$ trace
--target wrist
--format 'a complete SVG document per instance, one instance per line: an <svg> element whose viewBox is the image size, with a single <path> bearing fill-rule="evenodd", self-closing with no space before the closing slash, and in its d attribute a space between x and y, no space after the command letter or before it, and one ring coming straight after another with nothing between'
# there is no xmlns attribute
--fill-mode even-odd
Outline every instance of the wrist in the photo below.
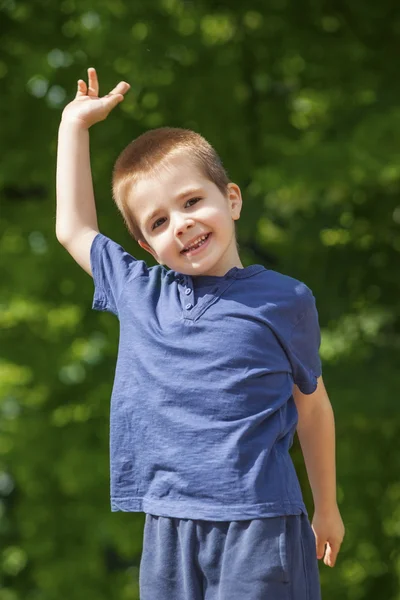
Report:
<svg viewBox="0 0 400 600"><path fill-rule="evenodd" d="M64 128L73 129L77 131L87 131L89 130L89 126L83 120L65 115L66 116L62 115L61 121L60 124L60 128Z"/></svg>
<svg viewBox="0 0 400 600"><path fill-rule="evenodd" d="M314 513L317 513L321 515L331 514L333 512L338 510L338 504L336 499L332 499L329 501L319 502L315 502L314 505Z"/></svg>

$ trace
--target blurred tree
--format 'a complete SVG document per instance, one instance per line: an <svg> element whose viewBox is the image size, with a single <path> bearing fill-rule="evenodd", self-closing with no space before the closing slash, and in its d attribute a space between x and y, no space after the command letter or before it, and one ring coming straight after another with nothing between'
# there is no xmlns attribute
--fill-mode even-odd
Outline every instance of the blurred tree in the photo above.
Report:
<svg viewBox="0 0 400 600"><path fill-rule="evenodd" d="M0 365L0 600L119 599L138 599L137 579L144 515L110 513L108 501L108 400L111 392L118 338L117 321L112 316L91 311L92 282L55 240L54 182L56 137L62 108L74 94L77 79L85 77L87 66L97 66L103 92L122 78L133 86L121 107L91 132L93 169L101 230L141 258L145 258L130 238L111 200L110 181L113 162L126 144L148 128L166 125L189 127L202 132L219 151L233 179L242 186L245 205L238 232L244 263L259 262L303 280L312 288L317 299L323 331L322 353L327 385L337 416L339 496L348 533L336 569L321 568L324 599L394 600L399 597L400 482L397 447L400 425L397 407L399 350L400 134L399 86L395 64L400 28L400 14L394 1L384 0L378 4L282 0L242 2L232 1L151 0L145 3L53 1L4 0L0 7L1 150L0 185L3 231L0 243L2 358ZM297 446L293 456L305 482L304 471ZM309 489L304 485L307 501L312 511Z"/></svg>

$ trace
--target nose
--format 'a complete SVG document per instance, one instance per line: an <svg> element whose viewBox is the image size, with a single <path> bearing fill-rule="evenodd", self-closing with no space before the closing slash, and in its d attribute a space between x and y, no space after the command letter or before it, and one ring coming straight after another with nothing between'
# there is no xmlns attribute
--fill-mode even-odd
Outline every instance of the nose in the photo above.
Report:
<svg viewBox="0 0 400 600"><path fill-rule="evenodd" d="M176 237L180 237L188 230L194 226L194 220L187 215L183 214L175 215L174 229Z"/></svg>

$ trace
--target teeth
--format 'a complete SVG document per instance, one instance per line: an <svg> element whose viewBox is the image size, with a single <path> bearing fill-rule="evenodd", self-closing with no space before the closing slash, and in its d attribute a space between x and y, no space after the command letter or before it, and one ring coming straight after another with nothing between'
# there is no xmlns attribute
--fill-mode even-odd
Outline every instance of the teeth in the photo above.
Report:
<svg viewBox="0 0 400 600"><path fill-rule="evenodd" d="M201 236L195 240L192 244L184 249L186 252L194 248L206 239L208 234L206 235Z"/></svg>

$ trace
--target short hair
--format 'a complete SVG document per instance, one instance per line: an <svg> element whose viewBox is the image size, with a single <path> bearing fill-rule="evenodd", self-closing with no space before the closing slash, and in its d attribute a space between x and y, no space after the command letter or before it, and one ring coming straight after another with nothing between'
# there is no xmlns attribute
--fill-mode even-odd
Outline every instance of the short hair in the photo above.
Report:
<svg viewBox="0 0 400 600"><path fill-rule="evenodd" d="M173 156L181 153L192 158L194 163L205 177L216 185L222 193L226 196L229 178L220 158L215 150L207 140L199 134L191 130L179 128L164 127L150 130L141 135L130 143L121 153L117 159L113 171L112 184L113 198L119 210L130 233L137 242L144 238L135 219L128 207L129 192L133 185L141 176L151 174L159 166Z"/></svg>

